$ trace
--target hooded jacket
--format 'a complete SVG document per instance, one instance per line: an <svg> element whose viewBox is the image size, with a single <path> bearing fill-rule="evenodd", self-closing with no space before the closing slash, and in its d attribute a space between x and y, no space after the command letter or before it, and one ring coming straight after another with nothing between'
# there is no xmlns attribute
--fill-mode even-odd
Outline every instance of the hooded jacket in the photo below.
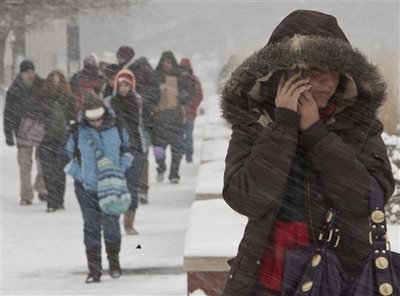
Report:
<svg viewBox="0 0 400 296"><path fill-rule="evenodd" d="M187 119L194 120L197 115L197 110L203 98L203 94L201 85L200 81L198 77L194 75L190 60L187 58L183 58L179 65L183 72L183 76L185 77L185 84L188 91L189 96L188 103L185 107L185 116Z"/></svg>
<svg viewBox="0 0 400 296"><path fill-rule="evenodd" d="M117 124L124 127L128 130L130 142L130 146L134 152L146 153L147 149L146 136L142 118L143 108L142 98L135 90L136 82L134 74L129 70L123 69L118 72L114 80L114 95L105 99L105 103L115 111ZM125 96L121 96L118 92L118 82L121 77L129 80L132 87L130 92Z"/></svg>
<svg viewBox="0 0 400 296"><path fill-rule="evenodd" d="M368 242L370 181L371 175L378 181L387 201L393 193L394 183L385 147L381 138L382 126L376 116L377 110L385 100L386 86L376 67L370 64L365 56L351 46L333 16L313 11L298 10L291 13L276 28L266 46L248 58L234 72L223 88L221 104L223 116L232 126L233 131L227 154L223 194L225 201L236 211L248 217L248 223L236 257L230 263L232 269L223 295L251 295L258 280L260 262L269 243L268 238L278 217L285 208L290 210L295 201L284 198L293 193L306 224L311 243L316 241L323 226L323 216L332 205L340 211L341 241L336 253L346 271L354 275L358 274L363 260L372 250ZM311 66L332 68L340 73L340 88L335 95L335 112L327 122L319 121L303 132L299 132L300 114L284 108L275 108L276 87L274 83L284 70L307 68Z"/></svg>
<svg viewBox="0 0 400 296"><path fill-rule="evenodd" d="M125 172L131 165L133 158L132 154L127 152L129 145L129 136L126 129L117 127L115 123L115 118L113 112L106 108L103 123L99 129L94 129L84 117L82 110L78 116L78 121L76 136L71 134L68 140L66 147L67 153L70 160L64 171L72 177L76 181L80 182L87 191L97 191L98 174L96 152L90 144L89 140L95 142L99 149L103 151L104 155L120 165L121 170ZM76 158L77 147L80 153L79 159Z"/></svg>
<svg viewBox="0 0 400 296"><path fill-rule="evenodd" d="M143 121L145 127L148 133L153 129L155 108L159 102L159 91L160 93L159 84L155 72L146 57L141 57L133 63L130 69L135 75L137 82L136 91L140 94L143 99Z"/></svg>

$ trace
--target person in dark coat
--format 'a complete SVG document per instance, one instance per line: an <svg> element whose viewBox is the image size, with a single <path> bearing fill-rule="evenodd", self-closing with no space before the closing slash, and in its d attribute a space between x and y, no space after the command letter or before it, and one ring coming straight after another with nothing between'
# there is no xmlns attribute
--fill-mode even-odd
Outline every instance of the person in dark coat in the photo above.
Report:
<svg viewBox="0 0 400 296"><path fill-rule="evenodd" d="M171 163L169 175L169 179L172 184L179 184L180 177L179 172L180 164L184 151L183 147L184 127L184 107L192 96L185 88L185 82L174 55L171 51L167 51L162 54L156 70L157 77L160 84L160 89L159 102L155 111L155 120L154 129L152 135L152 142L154 154L157 164L157 181L162 182L167 169L166 164L166 149L169 144L171 147Z"/></svg>
<svg viewBox="0 0 400 296"><path fill-rule="evenodd" d="M123 45L119 47L116 53L117 62L121 69L127 69L133 64L135 55L135 52L133 48L127 45Z"/></svg>
<svg viewBox="0 0 400 296"><path fill-rule="evenodd" d="M71 78L70 81L71 90L74 96L75 96L77 109L78 111L82 108L84 101L85 94L89 92L94 92L97 94L99 94L104 81L103 77L99 74L98 61L96 55L92 53L86 56L83 60L83 69L74 74Z"/></svg>
<svg viewBox="0 0 400 296"><path fill-rule="evenodd" d="M248 222L236 256L230 263L231 269L223 295L281 295L284 255L287 250L306 247L317 241L322 230L324 214L334 205L340 212L341 229L340 244L335 251L345 271L354 276L359 275L364 258L372 252L372 245L368 242L369 224L369 200L372 178L377 181L386 201L390 198L394 190L394 181L385 146L381 138L383 127L376 115L385 98L386 85L378 71L359 51L353 48L333 16L314 11L298 10L289 14L274 30L266 46L248 58L234 72L223 89L221 104L224 118L232 125L233 131L227 154L224 178L223 197L229 206L239 213L248 217Z"/></svg>
<svg viewBox="0 0 400 296"><path fill-rule="evenodd" d="M190 60L187 58L183 58L179 65L183 72L184 77L186 77L186 87L189 93L193 94L193 98L189 98L189 103L185 107L185 125L184 132L185 130L184 139L184 151L187 163L191 163L193 160L194 147L193 146L193 132L194 128L195 120L197 116L197 110L203 98L203 93L200 81L198 77L194 75Z"/></svg>
<svg viewBox="0 0 400 296"><path fill-rule="evenodd" d="M20 173L20 205L31 205L34 197L34 190L38 192L38 198L42 201L47 200L47 194L41 171L41 167L38 155L38 147L44 136L43 119L41 116L44 105L41 100L40 95L43 84L43 79L36 74L34 64L29 60L25 60L20 63L20 72L15 79L7 92L4 111L4 132L7 146L12 146L17 145L18 153L18 162ZM35 156L38 172L33 187L31 182L32 160L33 154Z"/></svg>
<svg viewBox="0 0 400 296"><path fill-rule="evenodd" d="M134 74L129 69L123 69L117 73L114 82L114 95L105 99L105 104L115 110L117 125L126 128L129 134L130 143L130 151L134 157L133 163L126 173L127 184L131 197L131 204L128 211L124 213L123 223L126 233L130 235L135 235L139 233L133 226L138 205L138 188L144 160L147 154L147 138L143 123L142 114L142 107L143 105L141 96L135 92L136 83Z"/></svg>
<svg viewBox="0 0 400 296"><path fill-rule="evenodd" d="M67 80L63 73L59 71L52 71L46 78L41 95L41 99L43 103L43 114L45 129L45 135L39 147L39 157L42 168L44 182L48 193L47 204L47 212L53 212L60 209L64 209L64 200L66 181L66 177L64 168L68 161L68 159L65 148L67 142L70 123L76 120L76 111L74 98L70 92L70 88Z"/></svg>
<svg viewBox="0 0 400 296"><path fill-rule="evenodd" d="M154 125L154 121L155 109L159 102L159 83L153 69L146 57L141 57L135 61L129 69L134 73L136 80L136 91L139 93L143 100L143 123L148 139L148 143L150 146L150 140ZM148 191L149 190L148 173L149 164L148 157L148 151L144 160L141 178L139 184L139 201L143 204L148 204L149 200Z"/></svg>
<svg viewBox="0 0 400 296"><path fill-rule="evenodd" d="M116 75L121 69L120 65L114 64L111 64L107 65L104 71L106 80L101 88L100 93L102 99L104 99L110 96L112 96L114 88L114 80Z"/></svg>

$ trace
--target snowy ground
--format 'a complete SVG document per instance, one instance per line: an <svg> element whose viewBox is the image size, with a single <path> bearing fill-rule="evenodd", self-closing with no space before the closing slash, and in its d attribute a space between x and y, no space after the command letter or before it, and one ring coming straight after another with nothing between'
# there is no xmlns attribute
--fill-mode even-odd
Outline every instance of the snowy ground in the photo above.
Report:
<svg viewBox="0 0 400 296"><path fill-rule="evenodd" d="M195 154L193 165L182 161L181 173L182 179L180 185L172 185L166 182L159 184L155 182L155 166L151 156L150 181L150 203L138 209L136 228L140 232L139 236L127 236L123 234L122 243L121 264L125 274L119 279L113 281L107 274L103 275L101 285L88 285L84 283L87 270L83 242L82 219L79 207L73 191L72 179L69 179L65 201L66 210L53 213L45 213L46 205L35 200L33 205L24 207L19 205L19 182L15 148L10 148L2 144L1 162L2 174L2 281L2 295L129 295L186 295L187 285L183 265L183 250L188 221L189 208L194 200L194 192L200 153ZM204 119L200 116L197 121L195 149L199 152L203 131ZM103 268L108 268L108 264L103 253ZM136 248L140 245L141 249Z"/></svg>

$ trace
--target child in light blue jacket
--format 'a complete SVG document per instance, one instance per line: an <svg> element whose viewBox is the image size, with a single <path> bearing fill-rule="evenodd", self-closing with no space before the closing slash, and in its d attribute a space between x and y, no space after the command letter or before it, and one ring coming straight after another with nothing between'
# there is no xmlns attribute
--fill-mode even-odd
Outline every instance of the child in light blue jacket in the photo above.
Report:
<svg viewBox="0 0 400 296"><path fill-rule="evenodd" d="M102 101L92 92L86 98L78 122L67 143L67 152L71 161L64 170L75 179L75 192L81 209L84 222L84 241L88 263L89 273L86 279L86 283L100 282L102 273L101 258L101 230L103 230L106 250L109 264L110 277L117 278L121 276L121 270L119 262L119 255L121 243L121 233L119 221L119 215L112 215L104 213L99 206L99 199L97 190L98 172L96 153L93 143L107 157L120 166L121 171L125 172L131 165L133 157L127 150L129 146L129 137L126 130L115 125L115 119L113 111L107 108Z"/></svg>

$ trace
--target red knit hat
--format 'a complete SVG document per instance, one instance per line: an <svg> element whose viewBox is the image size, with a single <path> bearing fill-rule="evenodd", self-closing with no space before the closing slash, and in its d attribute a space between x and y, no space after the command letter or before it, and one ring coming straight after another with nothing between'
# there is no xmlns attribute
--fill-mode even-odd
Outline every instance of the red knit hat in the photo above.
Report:
<svg viewBox="0 0 400 296"><path fill-rule="evenodd" d="M131 86L133 91L134 90L136 89L136 80L134 75L130 70L126 69L121 69L117 74L114 80L114 89L117 90L118 88L119 83L124 82L129 83Z"/></svg>

